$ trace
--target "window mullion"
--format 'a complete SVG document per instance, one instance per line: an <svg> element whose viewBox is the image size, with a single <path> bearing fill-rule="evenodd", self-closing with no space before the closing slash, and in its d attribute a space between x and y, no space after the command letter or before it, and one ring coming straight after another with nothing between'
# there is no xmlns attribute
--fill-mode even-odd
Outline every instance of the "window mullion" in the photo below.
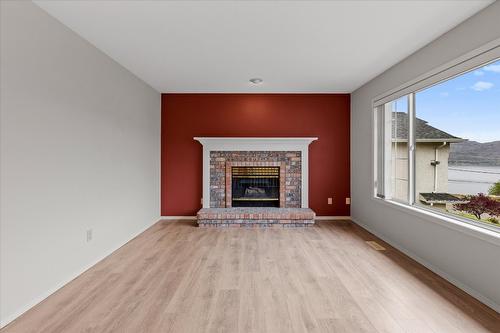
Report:
<svg viewBox="0 0 500 333"><path fill-rule="evenodd" d="M384 107L382 106L376 108L376 138L376 159L377 159L375 176L377 181L376 192L376 196L381 198L385 198L385 177L384 160L385 162L384 139L385 132L384 123Z"/></svg>
<svg viewBox="0 0 500 333"><path fill-rule="evenodd" d="M408 152L408 203L412 206L415 202L415 165L416 131L415 93L410 93L408 96L408 120L409 118L408 127L408 146L407 144Z"/></svg>

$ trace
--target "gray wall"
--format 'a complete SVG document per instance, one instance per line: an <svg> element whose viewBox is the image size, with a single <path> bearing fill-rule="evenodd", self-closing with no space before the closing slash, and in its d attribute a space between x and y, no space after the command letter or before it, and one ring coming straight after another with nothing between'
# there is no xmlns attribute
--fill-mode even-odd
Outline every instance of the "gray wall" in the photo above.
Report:
<svg viewBox="0 0 500 333"><path fill-rule="evenodd" d="M33 4L27 1L9 2L1 1L1 43L0 47L1 99L0 230L1 234L0 263L0 318L3 325L54 291L159 219L160 109L160 94ZM86 242L86 229L93 229L93 241Z"/></svg>
<svg viewBox="0 0 500 333"><path fill-rule="evenodd" d="M439 223L423 214L415 212L409 213L404 209L373 199L372 166L372 99L435 68L500 37L500 2L496 2L485 9L355 91L351 98L351 184L352 198L351 215L355 221L396 246L462 288L498 310L500 302L500 289L498 283L500 279L500 243L491 236L489 241L479 238L478 234L466 233Z"/></svg>

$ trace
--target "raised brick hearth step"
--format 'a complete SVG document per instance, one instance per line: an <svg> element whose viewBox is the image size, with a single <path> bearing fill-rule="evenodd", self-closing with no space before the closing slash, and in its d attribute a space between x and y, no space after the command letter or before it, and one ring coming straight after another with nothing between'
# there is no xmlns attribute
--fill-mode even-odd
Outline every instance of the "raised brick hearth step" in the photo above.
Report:
<svg viewBox="0 0 500 333"><path fill-rule="evenodd" d="M197 214L197 219L199 227L271 227L275 226L280 227L299 227L310 226L314 224L315 212L308 208L281 208L242 207L238 208L203 208Z"/></svg>

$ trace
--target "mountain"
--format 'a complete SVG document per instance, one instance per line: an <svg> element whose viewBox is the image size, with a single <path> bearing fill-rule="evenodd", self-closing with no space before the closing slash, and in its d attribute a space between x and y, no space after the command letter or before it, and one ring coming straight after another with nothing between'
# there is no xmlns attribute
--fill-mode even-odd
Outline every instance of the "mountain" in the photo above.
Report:
<svg viewBox="0 0 500 333"><path fill-rule="evenodd" d="M472 165L495 166L500 166L500 141L496 141L484 143L480 143L475 141L463 141L465 142L451 143L449 161L449 165Z"/></svg>

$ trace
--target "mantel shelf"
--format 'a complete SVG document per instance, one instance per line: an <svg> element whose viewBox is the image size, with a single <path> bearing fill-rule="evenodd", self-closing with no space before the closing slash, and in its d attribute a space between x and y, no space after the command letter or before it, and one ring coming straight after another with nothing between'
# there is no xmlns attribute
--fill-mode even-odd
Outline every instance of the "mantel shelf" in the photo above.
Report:
<svg viewBox="0 0 500 333"><path fill-rule="evenodd" d="M194 137L194 140L199 141L203 146L211 151L248 151L252 150L275 151L300 150L307 148L309 144L319 139L316 137Z"/></svg>

